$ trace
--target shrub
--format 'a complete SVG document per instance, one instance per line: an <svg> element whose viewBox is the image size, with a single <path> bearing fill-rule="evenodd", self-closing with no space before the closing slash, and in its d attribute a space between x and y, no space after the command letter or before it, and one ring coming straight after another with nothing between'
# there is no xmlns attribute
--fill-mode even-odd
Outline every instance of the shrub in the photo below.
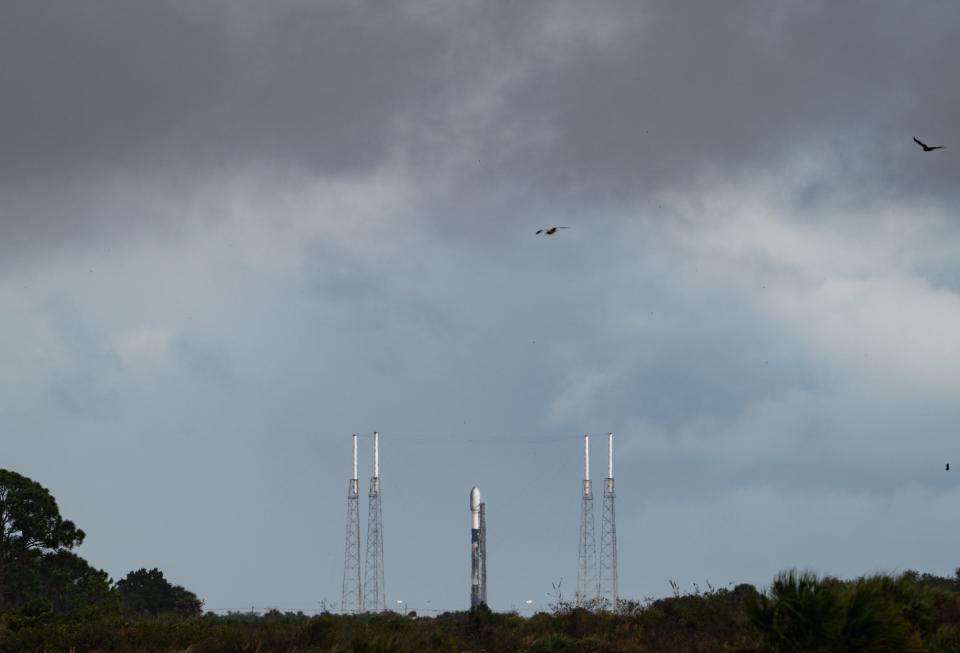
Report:
<svg viewBox="0 0 960 653"><path fill-rule="evenodd" d="M932 637L929 642L926 649L927 653L960 653L960 626L950 624L940 627Z"/></svg>
<svg viewBox="0 0 960 653"><path fill-rule="evenodd" d="M572 644L574 640L570 637L561 633L554 633L537 639L533 643L530 649L531 653L558 653Z"/></svg>

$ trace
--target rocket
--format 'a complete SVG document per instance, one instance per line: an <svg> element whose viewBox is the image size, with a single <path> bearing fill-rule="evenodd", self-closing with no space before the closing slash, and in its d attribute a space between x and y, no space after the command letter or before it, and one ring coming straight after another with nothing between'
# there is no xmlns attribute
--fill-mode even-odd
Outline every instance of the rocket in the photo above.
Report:
<svg viewBox="0 0 960 653"><path fill-rule="evenodd" d="M470 604L472 608L480 605L480 491L478 487L474 486L470 492L471 530L471 595Z"/></svg>
<svg viewBox="0 0 960 653"><path fill-rule="evenodd" d="M485 517L485 504L481 502L481 496L479 488L474 486L470 492L471 532L471 591L470 604L472 608L486 602Z"/></svg>

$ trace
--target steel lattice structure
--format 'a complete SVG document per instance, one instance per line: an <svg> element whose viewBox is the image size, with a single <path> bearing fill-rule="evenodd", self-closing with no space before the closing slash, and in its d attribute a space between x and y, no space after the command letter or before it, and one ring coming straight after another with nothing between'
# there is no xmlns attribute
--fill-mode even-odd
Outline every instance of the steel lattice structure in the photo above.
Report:
<svg viewBox="0 0 960 653"><path fill-rule="evenodd" d="M593 502L593 496L589 474L589 435L584 435L585 469L581 510L578 579L576 602L579 606L589 605L595 600L598 590L597 579L595 525Z"/></svg>
<svg viewBox="0 0 960 653"><path fill-rule="evenodd" d="M359 488L357 472L357 436L353 434L353 473L348 485L346 529L343 578L341 604L341 611L345 613L359 613L362 609L361 556L361 548L359 508Z"/></svg>
<svg viewBox="0 0 960 653"><path fill-rule="evenodd" d="M386 601L384 584L382 521L379 467L379 433L374 432L374 474L371 480L369 494L367 538L366 549L362 603L364 612L386 612Z"/></svg>
<svg viewBox="0 0 960 653"><path fill-rule="evenodd" d="M612 609L616 607L618 599L618 575L617 544L615 510L615 496L613 472L613 436L611 432L608 436L608 475L605 481L602 515L599 566L599 596L605 603L608 608Z"/></svg>

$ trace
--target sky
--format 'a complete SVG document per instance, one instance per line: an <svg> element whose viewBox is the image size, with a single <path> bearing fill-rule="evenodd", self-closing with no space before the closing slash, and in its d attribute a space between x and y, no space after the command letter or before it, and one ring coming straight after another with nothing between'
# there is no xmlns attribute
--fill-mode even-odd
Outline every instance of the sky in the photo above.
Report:
<svg viewBox="0 0 960 653"><path fill-rule="evenodd" d="M372 431L380 431L387 605L423 610L465 609L469 604L469 489L478 484L487 503L489 602L497 610L541 608L576 589L583 433L593 434L593 477L604 476L603 435L615 432L620 595L637 600L710 585L767 584L779 570L797 566L843 577L911 569L950 576L960 564L960 441L960 184L956 27L960 9L955 3L450 1L86 2L10 0L0 11L0 464L41 482L88 536L77 552L117 580L133 569L158 567L216 611L271 608L313 611L340 604L351 434L360 433L361 521L365 526ZM570 227L549 238L533 232L552 225ZM913 137L943 149L922 153Z"/></svg>

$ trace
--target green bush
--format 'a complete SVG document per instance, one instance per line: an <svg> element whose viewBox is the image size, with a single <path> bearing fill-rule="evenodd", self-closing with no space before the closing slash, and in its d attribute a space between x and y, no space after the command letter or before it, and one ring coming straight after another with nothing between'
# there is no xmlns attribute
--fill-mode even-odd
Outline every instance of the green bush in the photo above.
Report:
<svg viewBox="0 0 960 653"><path fill-rule="evenodd" d="M918 634L904 614L905 605L898 600L897 586L887 578L877 577L859 579L845 589L844 621L839 640L842 650L872 652L908 653L922 650L922 643Z"/></svg>
<svg viewBox="0 0 960 653"><path fill-rule="evenodd" d="M951 624L949 625L941 626L931 638L926 648L927 653L960 653L960 626Z"/></svg>
<svg viewBox="0 0 960 653"><path fill-rule="evenodd" d="M530 649L531 653L559 653L574 643L574 639L562 633L555 633L536 639L533 643Z"/></svg>
<svg viewBox="0 0 960 653"><path fill-rule="evenodd" d="M832 579L820 579L811 571L788 570L778 575L772 584L768 595L760 594L752 604L749 613L752 621L760 630L770 646L779 651L824 651L836 643L843 627L842 600L839 583Z"/></svg>
<svg viewBox="0 0 960 653"><path fill-rule="evenodd" d="M826 651L855 651L867 653L909 653L923 650L921 634L932 622L932 604L927 590L908 576L893 577L879 575L861 578L846 583L830 578L819 579L813 572L790 570L778 575L767 594L758 595L748 606L748 614L770 647L777 651L815 652Z"/></svg>

